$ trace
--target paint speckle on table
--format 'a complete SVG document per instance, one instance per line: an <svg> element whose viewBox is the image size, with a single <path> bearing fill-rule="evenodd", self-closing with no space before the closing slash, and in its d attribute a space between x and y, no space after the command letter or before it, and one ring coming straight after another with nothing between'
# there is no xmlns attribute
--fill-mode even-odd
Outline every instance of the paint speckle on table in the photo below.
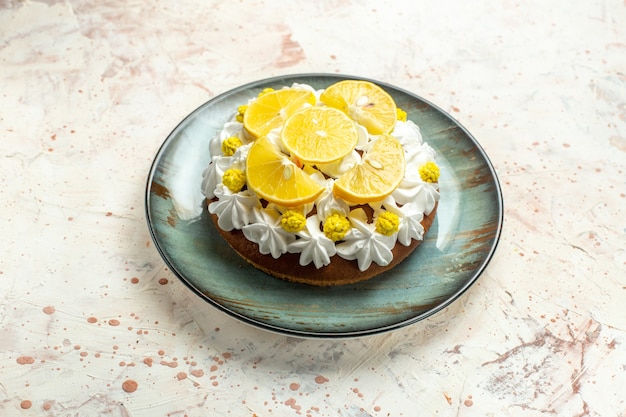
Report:
<svg viewBox="0 0 626 417"><path fill-rule="evenodd" d="M297 404L297 402L295 398L292 397L288 399L283 403L292 409L298 411L299 411L303 408L301 406Z"/></svg>
<svg viewBox="0 0 626 417"><path fill-rule="evenodd" d="M324 384L330 381L325 377L320 375L317 375L314 379L316 384Z"/></svg>
<svg viewBox="0 0 626 417"><path fill-rule="evenodd" d="M20 402L20 407L25 410L30 409L32 406L32 402L29 400L24 400Z"/></svg>
<svg viewBox="0 0 626 417"><path fill-rule="evenodd" d="M162 360L164 361L160 361L160 364L167 367L171 368L175 368L178 367L178 362L174 360L172 361L168 361Z"/></svg>
<svg viewBox="0 0 626 417"><path fill-rule="evenodd" d="M54 306L47 306L43 308L43 312L46 314L50 315L55 313L56 310Z"/></svg>
<svg viewBox="0 0 626 417"><path fill-rule="evenodd" d="M21 365L33 364L35 361L35 359L31 356L21 356L16 359L16 362Z"/></svg>
<svg viewBox="0 0 626 417"><path fill-rule="evenodd" d="M124 391L128 393L132 393L136 391L138 387L138 383L136 381L129 379L130 380L125 380L122 385L123 392Z"/></svg>
<svg viewBox="0 0 626 417"><path fill-rule="evenodd" d="M363 398L363 394L360 392L358 388L352 388L352 392L358 396L359 398Z"/></svg>

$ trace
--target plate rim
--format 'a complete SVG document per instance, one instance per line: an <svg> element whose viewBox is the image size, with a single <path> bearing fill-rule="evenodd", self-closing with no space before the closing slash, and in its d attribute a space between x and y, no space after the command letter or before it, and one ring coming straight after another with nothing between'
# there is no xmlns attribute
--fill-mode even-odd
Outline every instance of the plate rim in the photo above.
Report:
<svg viewBox="0 0 626 417"><path fill-rule="evenodd" d="M167 135L155 153L148 172L144 197L144 206L147 225L152 240L161 258L173 274L188 288L203 300L227 315L246 324L274 333L293 337L333 339L361 337L384 333L409 326L434 315L451 305L473 286L482 275L494 256L502 233L504 216L504 199L499 179L494 166L484 149L473 135L454 117L432 102L408 90L389 83L362 76L338 73L314 73L298 73L278 75L245 83L229 89L207 100L188 113ZM469 279L453 293L448 296L435 307L404 320L381 326L359 330L334 332L330 331L311 331L286 328L250 317L233 310L221 304L204 293L180 273L160 243L152 223L150 196L152 192L152 186L162 156L174 139L173 135L183 125L205 107L236 92L279 81L294 82L298 79L319 77L332 78L339 80L350 79L373 82L382 87L392 89L419 100L452 122L469 138L485 162L492 179L495 190L497 211L494 219L496 226L492 236L493 242L487 253Z"/></svg>

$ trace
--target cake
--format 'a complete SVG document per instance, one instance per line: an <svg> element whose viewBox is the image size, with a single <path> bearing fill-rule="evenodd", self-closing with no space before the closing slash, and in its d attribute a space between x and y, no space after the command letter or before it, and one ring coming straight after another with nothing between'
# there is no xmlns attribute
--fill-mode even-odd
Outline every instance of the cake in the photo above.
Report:
<svg viewBox="0 0 626 417"><path fill-rule="evenodd" d="M436 215L439 198L439 168L435 161L435 151L423 139L419 128L381 87L368 81L343 80L318 91L306 84L295 84L277 89L267 89L234 110L232 116L210 142L211 162L203 173L202 190L211 219L222 237L248 263L272 276L289 281L318 286L344 285L370 279L398 265L417 248L432 225Z"/></svg>

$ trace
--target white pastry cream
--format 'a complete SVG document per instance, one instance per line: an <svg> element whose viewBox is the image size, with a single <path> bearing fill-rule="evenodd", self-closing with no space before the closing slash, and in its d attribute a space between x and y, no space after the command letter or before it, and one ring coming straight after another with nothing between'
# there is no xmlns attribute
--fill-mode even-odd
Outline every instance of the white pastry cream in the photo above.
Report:
<svg viewBox="0 0 626 417"><path fill-rule="evenodd" d="M354 151L337 162L304 167L305 172L325 188L322 194L311 204L298 208L306 217L306 224L299 232L288 232L281 224L281 218L289 209L262 201L260 197L245 187L241 191L233 192L223 184L224 173L233 168L245 172L247 154L252 142L245 131L242 123L234 116L210 142L211 162L203 174L202 191L208 200L217 200L209 203L208 211L218 216L218 226L224 230L241 230L247 239L258 244L260 253L277 258L286 253L299 254L299 263L303 266L313 263L318 269L328 265L334 256L356 261L360 270L365 271L374 263L383 266L388 265L393 259L392 249L397 244L408 246L414 240L423 240L424 230L421 223L424 216L431 213L439 199L438 183L423 180L419 168L435 161L435 152L422 138L419 127L411 121L397 121L391 135L398 139L405 153L405 175L399 186L385 200L369 204L375 214L370 221L362 207L353 205L335 197L332 190L334 181L361 161L361 152L377 140L378 136L369 134L365 128L357 124L359 138ZM340 240L334 241L323 231L324 221L333 214L337 214L349 220L349 229ZM377 231L376 220L391 212L397 221L392 233L381 233ZM222 143L232 137L239 139L240 144L230 157L222 152ZM269 140L284 151L280 136L280 127L268 133ZM316 105L323 106L319 101L320 92L307 85L295 84L290 87L313 91L318 99Z"/></svg>

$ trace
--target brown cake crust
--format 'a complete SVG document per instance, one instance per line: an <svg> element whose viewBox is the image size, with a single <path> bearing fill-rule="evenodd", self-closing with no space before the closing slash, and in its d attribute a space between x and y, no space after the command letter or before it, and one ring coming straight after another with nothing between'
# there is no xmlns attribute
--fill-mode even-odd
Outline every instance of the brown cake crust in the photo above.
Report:
<svg viewBox="0 0 626 417"><path fill-rule="evenodd" d="M300 254L285 253L276 259L269 255L261 254L257 244L248 240L241 230L224 231L217 225L218 215L211 214L212 221L220 234L235 251L250 264L268 274L288 281L318 286L332 286L349 284L367 280L393 268L405 259L421 244L422 240L413 240L408 247L398 243L392 248L393 258L389 265L381 266L374 263L365 271L360 271L356 260L347 260L336 255L331 258L330 264L318 269L311 263L305 266L299 266L299 260ZM434 221L437 209L437 203L429 215L425 215L421 223L424 228L424 236L428 232Z"/></svg>

